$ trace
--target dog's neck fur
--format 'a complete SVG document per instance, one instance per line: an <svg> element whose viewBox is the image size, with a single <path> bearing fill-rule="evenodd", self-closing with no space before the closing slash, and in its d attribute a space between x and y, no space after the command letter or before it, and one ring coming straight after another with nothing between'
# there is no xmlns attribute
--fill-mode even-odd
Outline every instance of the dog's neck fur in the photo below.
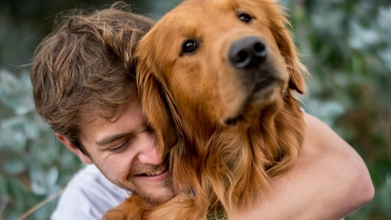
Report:
<svg viewBox="0 0 391 220"><path fill-rule="evenodd" d="M171 159L174 164L173 169L175 189L179 192L195 191L197 204L212 204L212 208L217 208L221 203L230 216L235 215L235 211L246 206L250 205L254 196L259 196L260 188L267 187L269 178L283 172L293 164L303 140L304 124L297 100L290 95L286 95L284 102L272 104L258 111L252 118L247 118L232 126L219 124L216 120L207 119L200 108L191 108L187 106L182 110L180 106L176 106L182 125L179 132L183 138L173 150L178 152L171 154L178 156ZM186 173L174 171L179 167L189 167ZM194 117L182 116L184 111ZM209 207L203 207L205 214ZM283 110L287 107L295 111ZM196 176L198 181L193 181Z"/></svg>

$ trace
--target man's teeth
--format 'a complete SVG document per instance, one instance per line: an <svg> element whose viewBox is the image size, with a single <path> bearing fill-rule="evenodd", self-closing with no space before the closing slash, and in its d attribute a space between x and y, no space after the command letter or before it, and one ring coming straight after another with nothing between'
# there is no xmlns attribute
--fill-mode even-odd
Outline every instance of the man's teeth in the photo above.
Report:
<svg viewBox="0 0 391 220"><path fill-rule="evenodd" d="M158 175L162 173L164 171L153 171L155 172L145 173L145 175L150 176Z"/></svg>

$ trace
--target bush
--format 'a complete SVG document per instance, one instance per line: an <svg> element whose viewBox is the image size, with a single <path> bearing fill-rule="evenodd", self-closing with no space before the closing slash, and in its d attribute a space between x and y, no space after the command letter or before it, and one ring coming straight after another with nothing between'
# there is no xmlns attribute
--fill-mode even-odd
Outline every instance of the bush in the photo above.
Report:
<svg viewBox="0 0 391 220"><path fill-rule="evenodd" d="M6 118L4 115L1 119L0 132L0 158L1 162L0 173L0 215L7 219L15 219L28 210L47 198L58 193L66 182L69 176L79 168L80 164L79 159L74 156L71 152L57 142L53 133L49 126L42 121L35 111L31 95L32 88L28 72L24 72L18 77L11 73L1 69L0 76L0 106L8 111ZM54 208L55 198L34 212L30 218L39 219L47 219L53 208Z"/></svg>
<svg viewBox="0 0 391 220"><path fill-rule="evenodd" d="M346 219L391 219L390 207L391 197L391 100L389 93L391 86L391 2L386 0L320 1L307 0L299 1L285 0L285 5L289 8L294 29L294 35L303 57L305 64L309 68L311 75L307 82L308 88L308 95L303 98L306 111L318 117L327 123L352 146L357 150L368 166L376 191L375 197L371 203Z"/></svg>
<svg viewBox="0 0 391 220"><path fill-rule="evenodd" d="M283 4L287 6L292 24L293 34L304 61L312 76L307 81L308 95L302 97L305 110L323 120L357 150L368 166L376 191L375 197L371 203L345 219L391 219L391 136L391 101L389 95L391 84L391 2L387 0L354 0L350 1L332 0L327 1L317 0L282 0ZM47 219L54 206L55 199L50 200L52 195L56 195L61 189L68 179L80 166L79 160L56 140L50 128L36 115L31 95L31 87L28 71L11 73L2 67L0 62L0 215L5 219L15 219L28 210L46 199L51 201L30 214L28 219ZM173 0L154 5L149 1L149 11L154 11L152 17L165 12L159 10L163 4L165 9L179 0ZM1 57L9 57L9 50L1 50ZM18 12L37 14L32 9ZM144 1L134 1L138 4L147 5ZM31 51L21 51L21 54L31 54ZM16 29L18 23L6 22L12 24ZM47 9L42 3L38 8ZM9 33L0 26L2 33ZM7 11L12 13L17 9Z"/></svg>

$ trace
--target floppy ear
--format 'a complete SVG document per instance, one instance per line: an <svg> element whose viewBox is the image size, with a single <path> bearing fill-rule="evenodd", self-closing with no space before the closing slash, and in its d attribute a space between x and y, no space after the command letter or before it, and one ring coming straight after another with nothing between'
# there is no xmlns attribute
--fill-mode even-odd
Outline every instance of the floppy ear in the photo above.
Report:
<svg viewBox="0 0 391 220"><path fill-rule="evenodd" d="M297 54L296 48L294 44L287 26L289 26L289 23L282 11L279 13L277 13L277 16L273 18L273 17L270 18L271 26L271 30L275 38L280 51L286 62L290 75L289 85L290 89L296 90L299 94L304 94L306 91L304 76L308 74L306 67L301 63L299 58Z"/></svg>
<svg viewBox="0 0 391 220"><path fill-rule="evenodd" d="M280 50L287 64L288 69L290 73L289 87L295 90L301 94L304 94L306 91L305 80L303 74L308 74L306 67L301 63L297 55L297 52L294 44L290 37L290 33L286 30L281 33L281 37Z"/></svg>
<svg viewBox="0 0 391 220"><path fill-rule="evenodd" d="M139 51L138 56L138 62L136 72L136 77L139 94L141 98L142 107L145 115L150 125L152 126L158 146L160 155L164 156L177 141L177 135L173 125L173 117L171 113L176 111L170 95L165 88L165 87L154 75L155 70L152 67L152 62L147 62L151 59L150 54L153 54L152 51L145 50L143 51Z"/></svg>

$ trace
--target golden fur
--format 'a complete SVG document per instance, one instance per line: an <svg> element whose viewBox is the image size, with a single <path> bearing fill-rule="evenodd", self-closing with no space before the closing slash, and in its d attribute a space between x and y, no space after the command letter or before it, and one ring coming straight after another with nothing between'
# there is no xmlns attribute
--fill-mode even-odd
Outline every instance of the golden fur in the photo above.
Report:
<svg viewBox="0 0 391 220"><path fill-rule="evenodd" d="M208 212L222 206L231 219L235 219L235 211L251 203L254 197L262 196L262 189L268 186L269 178L280 174L290 168L296 159L303 140L305 126L300 108L294 92L305 93L304 74L306 70L299 60L287 26L288 22L280 6L274 0L187 0L168 13L145 35L137 48L138 65L137 70L137 81L145 113L156 134L157 144L162 155L170 154L171 171L177 196L165 203L157 206L150 205L134 195L118 207L108 213L108 219L203 219ZM250 65L241 68L241 56L236 56L234 43L238 42L240 48L248 41L256 41L257 48L253 49L258 55Z"/></svg>

